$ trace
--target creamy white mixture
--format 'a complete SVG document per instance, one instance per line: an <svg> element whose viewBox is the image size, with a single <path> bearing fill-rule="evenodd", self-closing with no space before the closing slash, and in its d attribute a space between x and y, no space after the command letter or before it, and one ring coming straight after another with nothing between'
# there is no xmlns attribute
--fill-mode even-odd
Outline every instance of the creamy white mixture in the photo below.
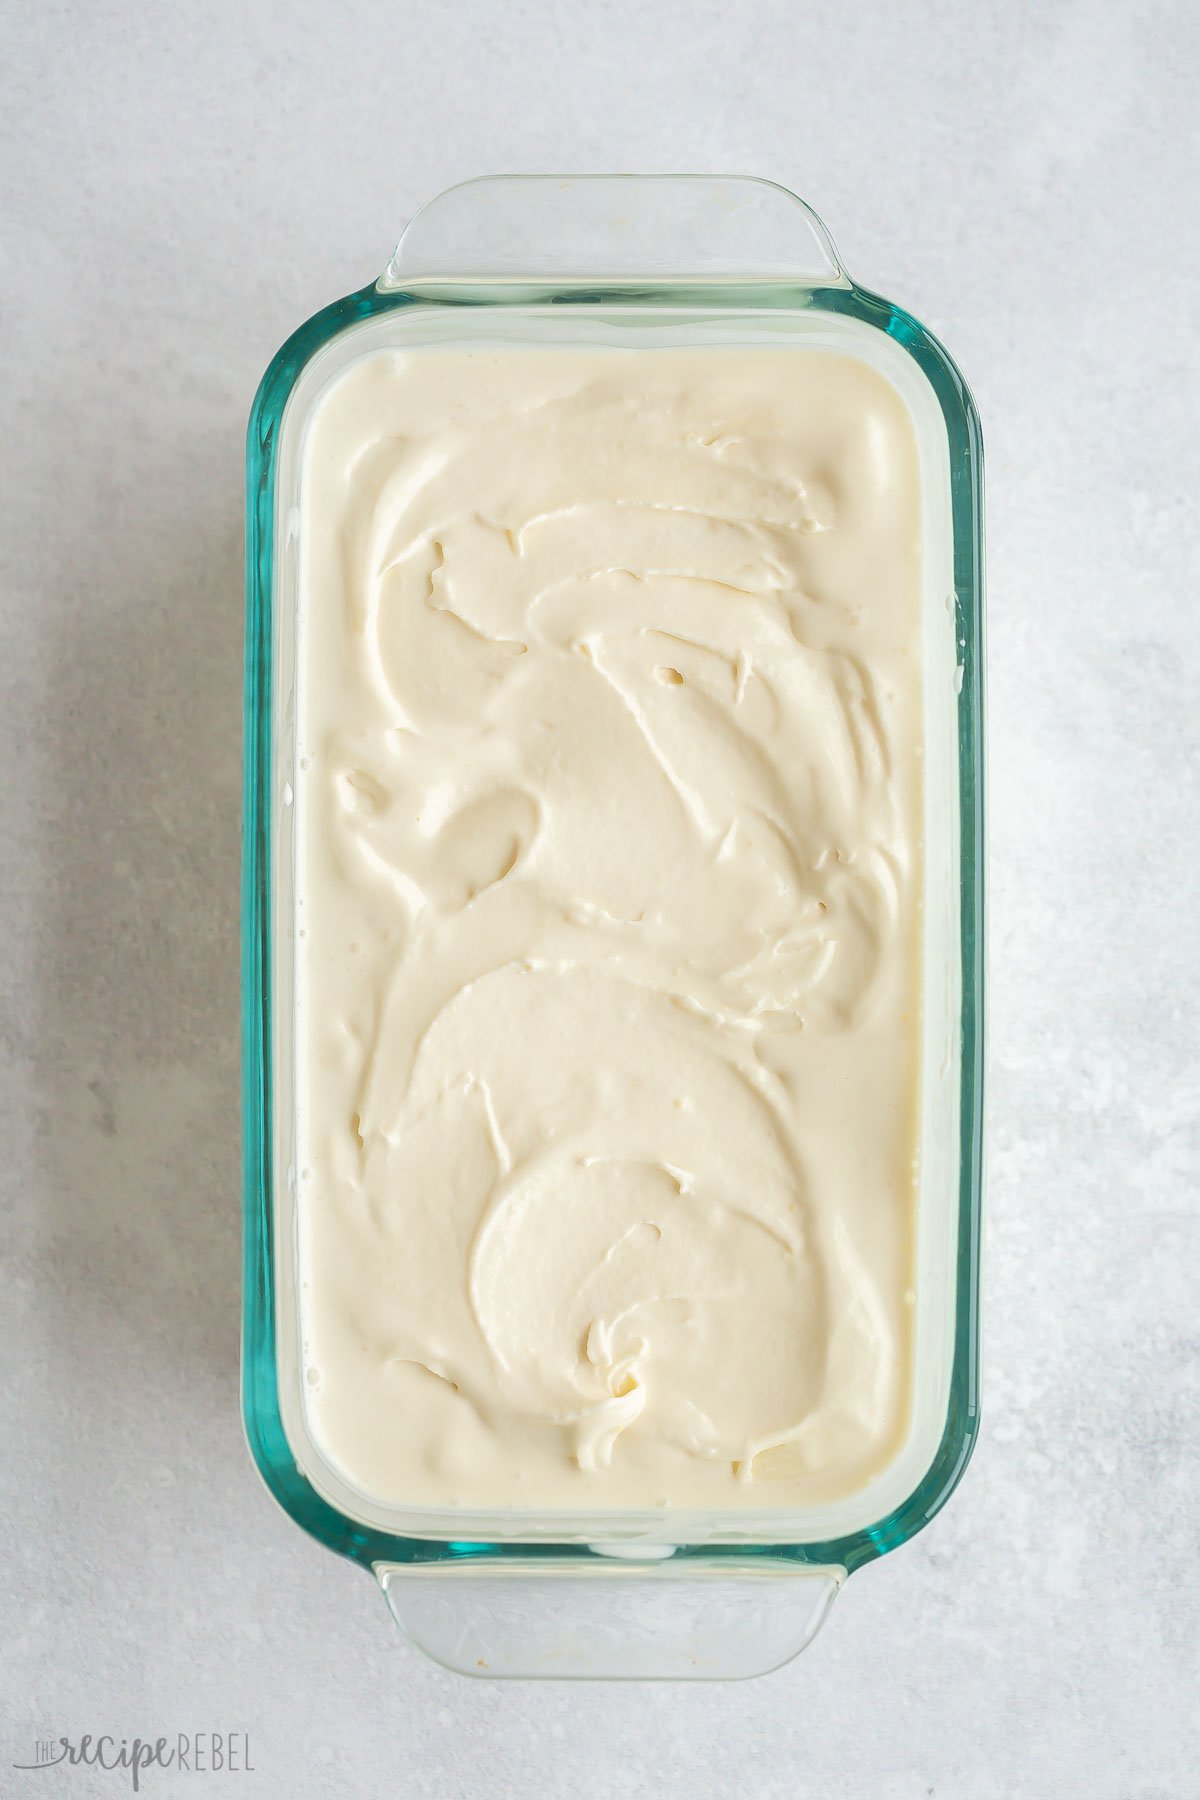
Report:
<svg viewBox="0 0 1200 1800"><path fill-rule="evenodd" d="M337 379L312 420L302 470L298 927L302 1312L310 1429L342 1475L384 1502L480 1506L797 1506L857 1490L898 1450L909 1408L918 1082L921 864L920 512L915 434L896 391L860 360L823 351L750 349L377 352Z"/></svg>

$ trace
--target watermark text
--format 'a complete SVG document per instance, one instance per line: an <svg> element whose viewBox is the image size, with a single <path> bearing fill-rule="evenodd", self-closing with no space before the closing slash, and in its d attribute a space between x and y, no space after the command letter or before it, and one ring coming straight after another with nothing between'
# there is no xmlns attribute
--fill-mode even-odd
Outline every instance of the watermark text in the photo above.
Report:
<svg viewBox="0 0 1200 1800"><path fill-rule="evenodd" d="M15 1769L36 1770L59 1766L80 1766L127 1772L133 1793L140 1793L142 1774L155 1768L186 1773L209 1774L255 1773L248 1732L200 1732L158 1736L153 1740L86 1734L74 1740L66 1736L37 1739L34 1760L14 1763Z"/></svg>

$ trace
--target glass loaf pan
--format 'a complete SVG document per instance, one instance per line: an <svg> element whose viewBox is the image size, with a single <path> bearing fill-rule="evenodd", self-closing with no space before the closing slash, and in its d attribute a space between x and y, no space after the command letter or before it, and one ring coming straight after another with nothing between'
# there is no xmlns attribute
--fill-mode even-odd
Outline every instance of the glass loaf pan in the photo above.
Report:
<svg viewBox="0 0 1200 1800"><path fill-rule="evenodd" d="M944 1503L961 1476L976 1436L983 1029L982 456L976 409L953 361L917 320L851 283L821 222L799 198L770 183L740 177L490 177L449 190L415 216L381 280L309 319L271 361L254 403L248 434L243 917L244 1278L243 1413L250 1449L267 1487L301 1527L376 1575L402 1628L437 1661L471 1675L744 1677L779 1665L812 1639L844 1577L914 1535ZM908 406L916 431L922 484L925 777L924 1007L913 1408L901 1454L867 1487L833 1507L702 1514L435 1512L380 1506L352 1490L324 1460L305 1424L296 1245L294 926L298 476L305 426L324 387L361 355L382 347L545 345L815 345L860 357L888 378Z"/></svg>

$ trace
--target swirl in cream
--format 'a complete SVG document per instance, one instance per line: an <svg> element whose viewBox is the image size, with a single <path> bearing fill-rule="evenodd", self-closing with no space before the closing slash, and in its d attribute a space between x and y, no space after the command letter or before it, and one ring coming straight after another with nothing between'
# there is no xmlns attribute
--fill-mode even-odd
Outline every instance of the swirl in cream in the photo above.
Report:
<svg viewBox="0 0 1200 1800"><path fill-rule="evenodd" d="M301 492L301 957L304 1087L301 1222L310 1421L331 1460L356 1484L388 1502L475 1505L804 1505L852 1491L893 1455L907 1419L917 1074L920 745L918 478L912 427L898 395L861 361L816 349L376 352L333 383L308 431Z"/></svg>

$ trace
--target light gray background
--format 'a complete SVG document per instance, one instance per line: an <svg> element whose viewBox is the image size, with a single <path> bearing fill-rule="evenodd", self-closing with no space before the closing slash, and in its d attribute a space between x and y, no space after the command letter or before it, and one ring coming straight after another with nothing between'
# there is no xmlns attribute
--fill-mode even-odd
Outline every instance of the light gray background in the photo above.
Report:
<svg viewBox="0 0 1200 1800"><path fill-rule="evenodd" d="M1197 1682L1197 688L1199 8L1185 0L853 5L852 0L627 0L84 4L4 0L1 679L5 1091L0 1501L3 1578L0 1793L120 1794L122 1776L12 1773L41 1732L249 1729L257 1772L234 1790L304 1800L318 1795L806 1800L1179 1800L1200 1794ZM367 1578L303 1537L256 1483L238 1423L238 910L243 422L262 367L296 323L382 269L405 216L451 180L500 168L745 169L793 184L824 213L855 276L902 301L944 336L975 386L989 449L992 989L985 1431L974 1468L947 1512L913 1545L855 1578L811 1653L777 1676L734 1688L483 1686L444 1676L402 1645ZM225 1792L232 1779L152 1776L149 1794Z"/></svg>

